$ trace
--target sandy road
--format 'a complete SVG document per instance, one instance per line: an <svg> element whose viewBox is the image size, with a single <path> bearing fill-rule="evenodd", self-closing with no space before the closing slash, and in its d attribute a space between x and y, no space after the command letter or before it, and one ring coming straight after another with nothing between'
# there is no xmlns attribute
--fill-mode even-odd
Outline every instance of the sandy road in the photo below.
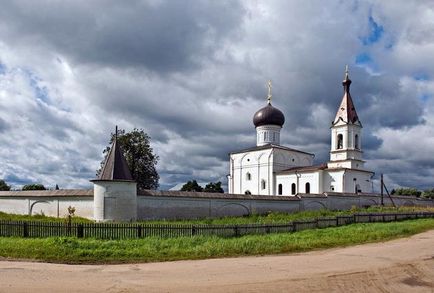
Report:
<svg viewBox="0 0 434 293"><path fill-rule="evenodd" d="M298 254L256 257L249 257L142 264L114 265L68 265L22 262L0 261L0 292L434 292L434 230L408 238L386 242Z"/></svg>

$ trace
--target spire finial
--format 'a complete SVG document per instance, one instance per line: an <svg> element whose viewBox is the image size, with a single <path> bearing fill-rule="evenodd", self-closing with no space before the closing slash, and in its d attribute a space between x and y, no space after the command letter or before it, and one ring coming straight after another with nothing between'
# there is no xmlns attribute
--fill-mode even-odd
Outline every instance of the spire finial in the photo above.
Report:
<svg viewBox="0 0 434 293"><path fill-rule="evenodd" d="M267 101L268 99L268 104L271 104L272 94L272 83L270 79L268 82L268 94Z"/></svg>
<svg viewBox="0 0 434 293"><path fill-rule="evenodd" d="M349 78L349 68L347 64L345 67L345 80L348 80Z"/></svg>

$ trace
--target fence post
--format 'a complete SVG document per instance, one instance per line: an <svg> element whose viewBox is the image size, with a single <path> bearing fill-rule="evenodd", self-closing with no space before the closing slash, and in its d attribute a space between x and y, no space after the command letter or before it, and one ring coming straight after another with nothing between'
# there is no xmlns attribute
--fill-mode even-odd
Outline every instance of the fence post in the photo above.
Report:
<svg viewBox="0 0 434 293"><path fill-rule="evenodd" d="M138 225L137 228L137 236L138 238L142 238L142 229L141 225Z"/></svg>
<svg viewBox="0 0 434 293"><path fill-rule="evenodd" d="M336 216L336 226L339 226L339 218L340 217Z"/></svg>
<svg viewBox="0 0 434 293"><path fill-rule="evenodd" d="M77 227L77 238L83 238L84 234L84 229L83 224L78 224Z"/></svg>
<svg viewBox="0 0 434 293"><path fill-rule="evenodd" d="M192 225L191 230L191 234L192 236L196 235L196 226Z"/></svg>
<svg viewBox="0 0 434 293"><path fill-rule="evenodd" d="M23 237L28 237L29 235L28 227L28 223L24 222L23 223Z"/></svg>
<svg viewBox="0 0 434 293"><path fill-rule="evenodd" d="M235 225L234 228L234 236L237 236L235 237L239 236L239 231L238 226Z"/></svg>

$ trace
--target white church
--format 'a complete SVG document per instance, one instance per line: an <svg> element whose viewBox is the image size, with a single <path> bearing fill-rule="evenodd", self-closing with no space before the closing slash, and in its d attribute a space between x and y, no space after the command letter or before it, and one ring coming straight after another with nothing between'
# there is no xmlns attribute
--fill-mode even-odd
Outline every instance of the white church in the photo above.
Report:
<svg viewBox="0 0 434 293"><path fill-rule="evenodd" d="M253 117L253 123L256 129L256 147L230 153L230 171L228 177L228 185L229 193L236 194L248 194L294 196L298 194L322 194L326 192L353 193L372 193L372 179L374 172L365 169L362 157L361 137L362 133L362 124L359 119L350 94L350 81L347 68L343 82L344 92L341 102L331 126L331 136L330 161L319 165L313 165L314 154L280 145L280 133L285 121L284 113L271 105L271 81L269 84L268 101L267 105L256 112Z"/></svg>

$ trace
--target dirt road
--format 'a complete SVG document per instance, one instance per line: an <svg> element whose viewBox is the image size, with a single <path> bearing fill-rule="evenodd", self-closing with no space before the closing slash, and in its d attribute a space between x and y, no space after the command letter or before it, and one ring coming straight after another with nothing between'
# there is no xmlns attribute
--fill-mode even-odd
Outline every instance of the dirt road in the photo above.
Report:
<svg viewBox="0 0 434 293"><path fill-rule="evenodd" d="M256 257L250 257L142 264L116 265L66 265L39 263L0 261L0 292L434 292L434 230L407 238L388 242L363 245L298 254Z"/></svg>

